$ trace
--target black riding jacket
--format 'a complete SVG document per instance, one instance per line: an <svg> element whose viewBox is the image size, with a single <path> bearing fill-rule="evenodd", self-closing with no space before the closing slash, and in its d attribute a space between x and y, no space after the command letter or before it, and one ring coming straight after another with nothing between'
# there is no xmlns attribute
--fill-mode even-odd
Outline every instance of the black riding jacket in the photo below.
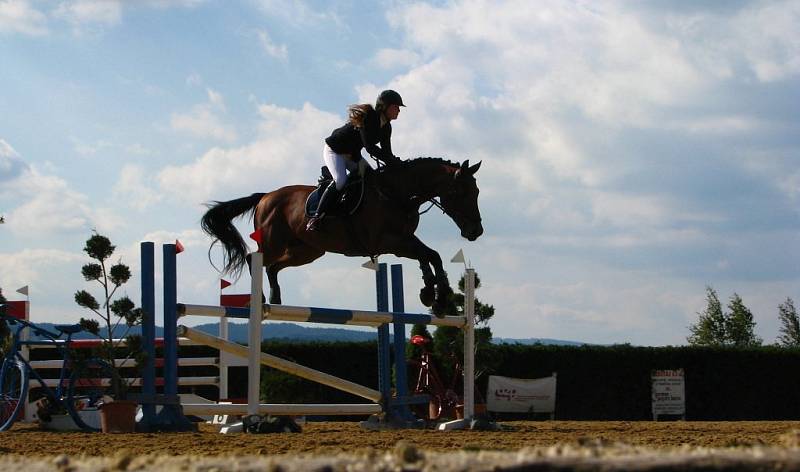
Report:
<svg viewBox="0 0 800 472"><path fill-rule="evenodd" d="M348 121L345 125L334 130L325 141L336 154L349 154L354 162L362 160L361 149L365 148L370 155L388 164L396 162L400 159L392 154L391 139L392 128L389 122L382 126L379 112L371 108L366 114L362 126L358 128ZM380 143L380 148L375 144Z"/></svg>

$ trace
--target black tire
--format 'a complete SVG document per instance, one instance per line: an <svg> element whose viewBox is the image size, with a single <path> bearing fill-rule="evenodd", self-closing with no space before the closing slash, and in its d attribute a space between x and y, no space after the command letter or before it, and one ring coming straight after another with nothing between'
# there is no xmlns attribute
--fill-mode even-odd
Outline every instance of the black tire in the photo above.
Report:
<svg viewBox="0 0 800 472"><path fill-rule="evenodd" d="M77 426L87 431L100 431L100 428L86 423L80 415L80 411L98 410L100 403L113 397L113 391L112 382L119 380L118 375L113 367L104 361L97 359L89 359L74 368L71 374L65 398L64 406Z"/></svg>
<svg viewBox="0 0 800 472"><path fill-rule="evenodd" d="M28 373L27 368L19 359L3 359L3 364L0 368L0 431L5 431L9 429L18 418L23 408L27 402L28 382Z"/></svg>

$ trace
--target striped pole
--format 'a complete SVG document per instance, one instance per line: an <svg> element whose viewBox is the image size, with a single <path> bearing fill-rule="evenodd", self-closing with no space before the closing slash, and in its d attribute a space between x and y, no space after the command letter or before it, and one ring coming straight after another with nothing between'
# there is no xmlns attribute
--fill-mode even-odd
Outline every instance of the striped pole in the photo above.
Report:
<svg viewBox="0 0 800 472"><path fill-rule="evenodd" d="M449 326L461 328L465 325L465 316L447 316L439 318L429 314L421 314L394 312L388 312L388 299L379 306L386 307L382 310L373 311L282 305L263 304L263 320L320 323L378 327L384 324L398 322L404 324L421 324L439 326ZM221 317L243 319L249 319L250 309L238 307L227 307L212 305L178 304L178 312L179 316L191 315L196 316Z"/></svg>

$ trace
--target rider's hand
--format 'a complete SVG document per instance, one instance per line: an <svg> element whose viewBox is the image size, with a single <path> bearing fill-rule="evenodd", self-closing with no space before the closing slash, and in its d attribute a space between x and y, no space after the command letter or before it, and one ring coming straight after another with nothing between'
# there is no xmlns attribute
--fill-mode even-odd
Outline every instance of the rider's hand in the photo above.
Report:
<svg viewBox="0 0 800 472"><path fill-rule="evenodd" d="M362 159L358 161L358 172L359 176L363 178L365 175L369 166L366 160L362 158Z"/></svg>

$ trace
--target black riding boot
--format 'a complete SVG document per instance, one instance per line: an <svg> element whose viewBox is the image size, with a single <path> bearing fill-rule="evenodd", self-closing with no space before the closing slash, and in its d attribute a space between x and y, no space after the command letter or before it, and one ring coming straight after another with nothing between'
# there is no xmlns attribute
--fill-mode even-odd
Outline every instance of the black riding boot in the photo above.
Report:
<svg viewBox="0 0 800 472"><path fill-rule="evenodd" d="M309 220L306 227L307 231L312 231L316 230L320 221L324 218L326 210L331 204L334 201L339 197L339 192L336 187L335 181L332 180L321 196L316 212Z"/></svg>

